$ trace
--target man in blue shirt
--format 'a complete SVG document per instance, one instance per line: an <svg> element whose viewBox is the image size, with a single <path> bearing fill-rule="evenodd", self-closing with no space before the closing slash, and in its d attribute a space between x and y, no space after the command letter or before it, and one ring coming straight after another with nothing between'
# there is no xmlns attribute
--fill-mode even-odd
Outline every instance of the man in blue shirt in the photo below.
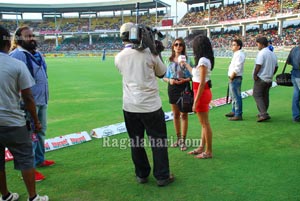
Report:
<svg viewBox="0 0 300 201"><path fill-rule="evenodd" d="M43 57L41 53L36 50L37 44L35 37L31 29L26 26L24 26L17 29L15 33L12 48L12 50L9 55L24 62L27 66L30 72L36 83L31 89L35 100L38 117L42 125L41 131L37 133L38 142L35 148L35 165L41 167L50 166L55 164L55 162L50 160L45 160L45 146L44 148L46 130L47 126L47 110L49 94L48 89L47 66Z"/></svg>
<svg viewBox="0 0 300 201"><path fill-rule="evenodd" d="M289 64L293 66L291 73L292 81L294 89L292 103L292 113L293 121L296 122L300 122L300 105L299 107L300 99L300 55L300 49L299 45L298 45L291 50L289 55L287 59L287 64Z"/></svg>

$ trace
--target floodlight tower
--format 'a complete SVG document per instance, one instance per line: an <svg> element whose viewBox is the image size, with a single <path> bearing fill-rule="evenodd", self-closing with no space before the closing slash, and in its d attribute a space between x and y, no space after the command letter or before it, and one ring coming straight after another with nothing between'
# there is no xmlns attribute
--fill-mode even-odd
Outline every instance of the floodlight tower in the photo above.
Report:
<svg viewBox="0 0 300 201"><path fill-rule="evenodd" d="M136 9L136 24L138 24L139 10L139 4L141 3L137 2L135 7Z"/></svg>

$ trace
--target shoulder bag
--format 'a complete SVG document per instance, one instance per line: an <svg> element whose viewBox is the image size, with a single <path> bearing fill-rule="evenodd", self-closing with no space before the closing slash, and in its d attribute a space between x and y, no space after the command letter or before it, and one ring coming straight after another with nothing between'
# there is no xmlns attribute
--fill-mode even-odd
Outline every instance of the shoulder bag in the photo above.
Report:
<svg viewBox="0 0 300 201"><path fill-rule="evenodd" d="M282 73L277 75L276 77L276 81L277 85L284 86L293 86L291 78L291 74L289 73L285 73L285 70L287 65L287 61L286 60Z"/></svg>
<svg viewBox="0 0 300 201"><path fill-rule="evenodd" d="M180 97L176 103L179 108L180 112L186 113L191 112L193 112L192 108L193 106L194 99L194 95L193 91L190 86L190 82L188 82L185 87L184 91L181 92L181 96Z"/></svg>

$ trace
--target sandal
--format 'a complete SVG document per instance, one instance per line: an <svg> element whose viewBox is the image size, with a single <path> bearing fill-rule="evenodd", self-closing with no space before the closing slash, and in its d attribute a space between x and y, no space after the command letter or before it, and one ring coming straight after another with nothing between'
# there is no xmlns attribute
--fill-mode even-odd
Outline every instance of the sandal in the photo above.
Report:
<svg viewBox="0 0 300 201"><path fill-rule="evenodd" d="M198 155L202 153L203 153L204 149L204 147L200 147L196 149L195 149L192 151L188 152L188 154L193 155Z"/></svg>
<svg viewBox="0 0 300 201"><path fill-rule="evenodd" d="M212 158L212 154L211 153L209 154L205 152L202 152L202 153L195 156L195 158L202 159L211 159Z"/></svg>
<svg viewBox="0 0 300 201"><path fill-rule="evenodd" d="M183 141L180 146L181 151L186 151L187 149L187 147L185 143Z"/></svg>
<svg viewBox="0 0 300 201"><path fill-rule="evenodd" d="M171 145L172 148L178 147L180 145L180 141L179 138L176 142Z"/></svg>

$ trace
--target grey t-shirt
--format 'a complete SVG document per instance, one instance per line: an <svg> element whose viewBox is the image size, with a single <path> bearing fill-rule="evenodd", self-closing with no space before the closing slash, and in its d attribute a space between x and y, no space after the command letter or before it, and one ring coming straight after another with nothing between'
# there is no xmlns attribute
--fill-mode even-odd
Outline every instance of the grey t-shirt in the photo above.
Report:
<svg viewBox="0 0 300 201"><path fill-rule="evenodd" d="M25 124L24 112L20 108L21 90L26 89L32 87L35 83L29 71L24 63L16 59L12 58L8 55L4 53L0 53L0 87L1 91L0 96L0 126L24 126Z"/></svg>

